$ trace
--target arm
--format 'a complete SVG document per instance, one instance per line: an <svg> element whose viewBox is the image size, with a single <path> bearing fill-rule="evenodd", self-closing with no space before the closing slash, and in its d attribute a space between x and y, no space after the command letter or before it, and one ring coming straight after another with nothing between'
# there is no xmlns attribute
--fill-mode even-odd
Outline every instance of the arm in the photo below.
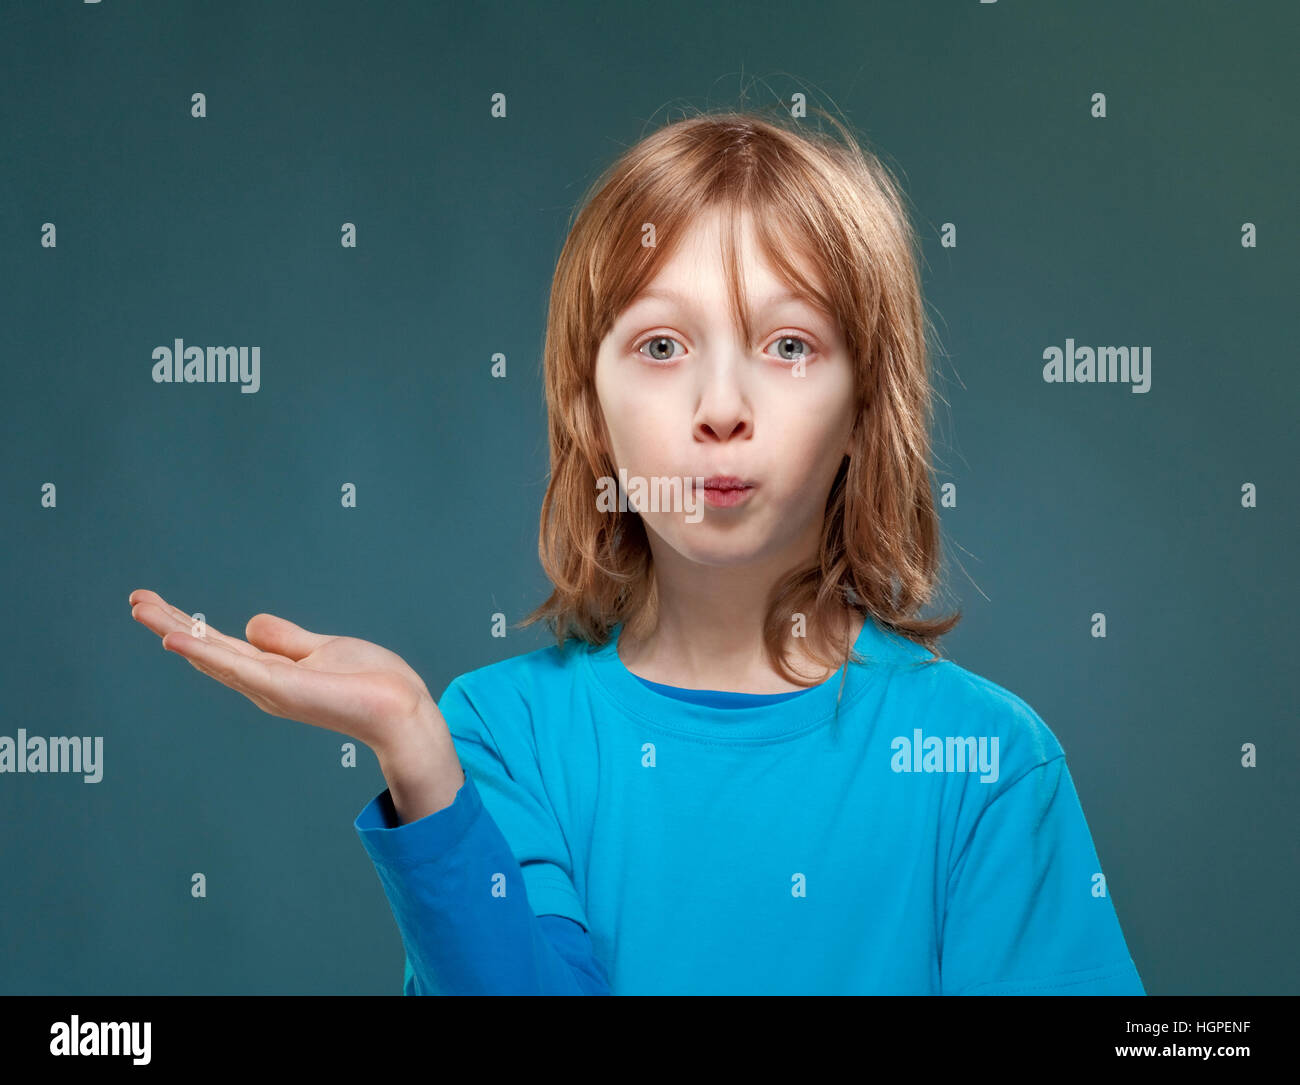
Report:
<svg viewBox="0 0 1300 1085"><path fill-rule="evenodd" d="M591 978L593 987L599 988L583 993L600 994L610 994L604 975L595 962L589 935L581 925L565 917L552 915L537 916L539 925L561 956L583 975ZM417 995L427 993L420 987L408 957L404 962L403 995Z"/></svg>
<svg viewBox="0 0 1300 1085"><path fill-rule="evenodd" d="M455 768L462 781L450 804L403 823L396 804L417 812L443 802L450 787L430 769L417 769L417 758L381 758L390 787L366 805L354 824L377 871L401 933L406 956L402 990L408 994L610 994L609 984L593 953L589 936L581 922L558 915L536 916L531 908L521 867L495 820L487 811L472 777ZM572 895L572 887L557 869L548 873L557 890ZM495 788L511 787L508 773L494 777Z"/></svg>
<svg viewBox="0 0 1300 1085"><path fill-rule="evenodd" d="M940 963L943 994L1145 994L1131 959L1108 890L1101 891L1100 863L1063 754L1028 770L985 804L950 870Z"/></svg>
<svg viewBox="0 0 1300 1085"><path fill-rule="evenodd" d="M430 991L573 993L609 989L590 952L582 907L569 876L567 852L535 771L527 789L514 782L475 703L453 682L443 700L451 719L463 732L468 765L490 786L496 816L528 819L510 826L518 861L464 773L448 726L417 673L393 652L358 638L317 634L270 614L258 614L246 624L247 642L195 621L154 592L140 589L129 594L133 618L162 637L162 648L179 654L199 670L243 694L265 712L349 735L374 749L390 787L363 810L355 825L377 869L407 947L409 987ZM570 917L549 925L561 933L553 945L530 907L529 892L539 911ZM486 713L509 732L523 703ZM510 761L516 766L528 756L511 748Z"/></svg>

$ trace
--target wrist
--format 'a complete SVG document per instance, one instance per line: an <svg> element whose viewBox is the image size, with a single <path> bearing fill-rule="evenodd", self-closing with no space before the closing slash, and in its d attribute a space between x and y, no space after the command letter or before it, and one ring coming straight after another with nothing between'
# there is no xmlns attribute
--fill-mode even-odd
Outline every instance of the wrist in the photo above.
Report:
<svg viewBox="0 0 1300 1085"><path fill-rule="evenodd" d="M369 745L382 766L389 765L397 766L430 758L452 748L449 730L431 697L425 692L420 699L417 707L410 715L387 721Z"/></svg>
<svg viewBox="0 0 1300 1085"><path fill-rule="evenodd" d="M466 779L447 726L431 700L415 717L389 729L387 742L372 748L395 801L400 796L421 806L433 802L439 807L451 804Z"/></svg>
<svg viewBox="0 0 1300 1085"><path fill-rule="evenodd" d="M412 747L394 750L385 755L381 765L392 803L400 824L406 824L452 806L467 778L454 751L444 754Z"/></svg>

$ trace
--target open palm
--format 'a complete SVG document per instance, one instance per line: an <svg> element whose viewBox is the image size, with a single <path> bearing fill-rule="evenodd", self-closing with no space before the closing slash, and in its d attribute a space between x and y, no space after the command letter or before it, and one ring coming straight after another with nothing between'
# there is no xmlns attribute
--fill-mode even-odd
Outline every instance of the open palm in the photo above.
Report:
<svg viewBox="0 0 1300 1085"><path fill-rule="evenodd" d="M267 713L347 734L376 749L388 741L394 730L433 704L421 677L396 654L376 644L356 638L315 634L273 614L258 613L246 624L246 642L205 625L195 637L196 621L151 590L139 589L129 594L133 618L162 637L162 647L186 658L194 667L242 694Z"/></svg>

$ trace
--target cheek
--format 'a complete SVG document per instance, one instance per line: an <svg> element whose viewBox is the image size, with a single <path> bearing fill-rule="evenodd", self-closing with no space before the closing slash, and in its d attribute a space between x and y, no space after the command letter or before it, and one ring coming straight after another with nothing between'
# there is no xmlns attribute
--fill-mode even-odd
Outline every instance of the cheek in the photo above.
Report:
<svg viewBox="0 0 1300 1085"><path fill-rule="evenodd" d="M625 385L610 391L602 400L602 410L616 456L626 465L630 463L652 463L663 458L667 449L671 446L673 433L680 428L680 419L674 415L670 404L664 402L662 397L650 398L641 390Z"/></svg>
<svg viewBox="0 0 1300 1085"><path fill-rule="evenodd" d="M634 404L625 383L609 378L607 369L598 364L595 382L598 406L608 435L612 454L620 461L627 455L637 439Z"/></svg>
<svg viewBox="0 0 1300 1085"><path fill-rule="evenodd" d="M792 495L805 491L812 495L820 486L824 475L827 482L833 477L842 459L848 430L841 430L842 425L847 425L837 412L838 405L825 405L816 411L801 412L788 418L778 443L777 455L783 491Z"/></svg>

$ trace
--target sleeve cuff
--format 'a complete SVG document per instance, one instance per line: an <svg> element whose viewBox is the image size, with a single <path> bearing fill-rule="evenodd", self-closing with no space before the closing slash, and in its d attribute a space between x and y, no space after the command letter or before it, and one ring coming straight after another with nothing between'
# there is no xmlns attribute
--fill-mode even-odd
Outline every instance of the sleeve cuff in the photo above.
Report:
<svg viewBox="0 0 1300 1085"><path fill-rule="evenodd" d="M354 826L365 849L374 863L390 867L406 867L439 859L458 845L483 810L482 801L469 773L465 773L465 780L450 806L409 823L399 824L390 792L387 788L368 803L354 821Z"/></svg>

